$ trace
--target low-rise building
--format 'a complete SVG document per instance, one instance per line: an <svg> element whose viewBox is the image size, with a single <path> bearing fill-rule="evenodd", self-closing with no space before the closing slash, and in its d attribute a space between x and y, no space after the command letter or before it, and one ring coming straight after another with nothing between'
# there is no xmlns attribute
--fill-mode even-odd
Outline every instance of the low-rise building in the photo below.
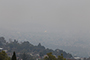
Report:
<svg viewBox="0 0 90 60"><path fill-rule="evenodd" d="M3 49L4 48L0 48L0 53Z"/></svg>

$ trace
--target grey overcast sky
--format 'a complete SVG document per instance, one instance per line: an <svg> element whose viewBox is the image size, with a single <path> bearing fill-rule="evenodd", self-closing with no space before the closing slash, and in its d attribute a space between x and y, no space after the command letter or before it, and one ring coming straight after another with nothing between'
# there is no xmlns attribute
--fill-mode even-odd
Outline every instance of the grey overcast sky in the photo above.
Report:
<svg viewBox="0 0 90 60"><path fill-rule="evenodd" d="M89 32L90 28L90 0L0 0L0 28L8 29L8 30L25 31L33 31L40 32L40 31L42 32L46 30L48 31L46 32L63 32L61 31L68 32L81 32L79 31L85 32Z"/></svg>

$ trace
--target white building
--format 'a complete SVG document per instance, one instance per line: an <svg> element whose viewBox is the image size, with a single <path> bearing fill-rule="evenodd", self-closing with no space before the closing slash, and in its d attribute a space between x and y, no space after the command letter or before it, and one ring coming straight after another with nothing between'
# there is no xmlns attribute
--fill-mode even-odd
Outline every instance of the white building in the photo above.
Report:
<svg viewBox="0 0 90 60"><path fill-rule="evenodd" d="M81 58L79 57L74 57L75 60L76 58L76 60Z"/></svg>
<svg viewBox="0 0 90 60"><path fill-rule="evenodd" d="M2 49L4 48L0 48L0 51L4 50Z"/></svg>

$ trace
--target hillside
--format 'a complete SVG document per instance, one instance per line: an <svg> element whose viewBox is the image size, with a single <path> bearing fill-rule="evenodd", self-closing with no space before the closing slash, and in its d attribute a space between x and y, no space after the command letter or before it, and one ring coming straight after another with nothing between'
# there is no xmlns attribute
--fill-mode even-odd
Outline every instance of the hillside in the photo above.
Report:
<svg viewBox="0 0 90 60"><path fill-rule="evenodd" d="M45 48L45 47L40 44L42 43L40 43L36 46L27 41L22 42L20 43L16 40L8 42L7 43L4 37L0 37L0 47L1 47L6 50L8 51L6 52L12 53L10 52L16 51L16 53L21 53L25 52L26 53L39 54L41 57L45 55L50 52L54 53L52 54L57 56L63 54L64 57L67 58L72 58L72 55L68 53L65 52L65 51L58 49L54 50L47 48Z"/></svg>

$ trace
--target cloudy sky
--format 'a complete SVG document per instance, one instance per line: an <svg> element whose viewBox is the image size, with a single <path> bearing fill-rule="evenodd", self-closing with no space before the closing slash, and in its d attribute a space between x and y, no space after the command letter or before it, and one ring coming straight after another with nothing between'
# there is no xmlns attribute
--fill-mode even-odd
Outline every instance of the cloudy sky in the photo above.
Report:
<svg viewBox="0 0 90 60"><path fill-rule="evenodd" d="M28 31L28 32L30 31L41 32L45 31L50 32L62 32L62 31L67 33L68 32L75 32L73 33L80 32L88 32L89 34L90 26L90 0L0 0L0 28L2 28L10 30L22 31L25 32L23 31Z"/></svg>

